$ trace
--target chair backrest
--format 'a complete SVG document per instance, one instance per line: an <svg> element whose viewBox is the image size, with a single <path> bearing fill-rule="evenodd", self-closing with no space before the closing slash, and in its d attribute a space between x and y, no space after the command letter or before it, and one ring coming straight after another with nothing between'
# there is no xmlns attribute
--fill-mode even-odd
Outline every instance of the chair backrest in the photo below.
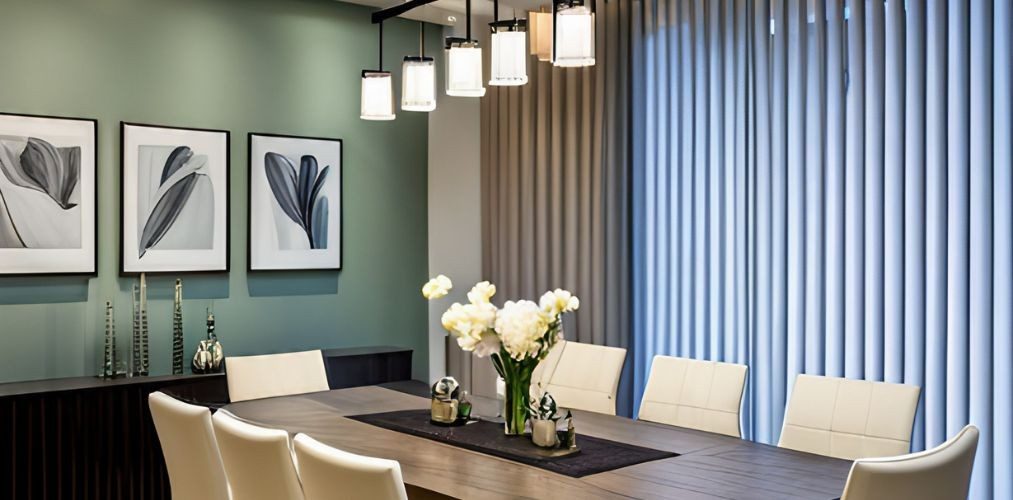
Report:
<svg viewBox="0 0 1013 500"><path fill-rule="evenodd" d="M343 498L352 499L406 500L407 495L398 461L356 455L327 446L304 434L298 434L294 440L299 472L307 500Z"/></svg>
<svg viewBox="0 0 1013 500"><path fill-rule="evenodd" d="M299 500L303 498L302 490L293 460L288 433L282 430L262 428L241 421L231 416L227 411L219 410L213 417L215 432L234 500Z"/></svg>
<svg viewBox="0 0 1013 500"><path fill-rule="evenodd" d="M901 455L909 452L912 428L921 388L909 385L806 375L798 375L786 412L779 444L780 447L844 459L854 459Z"/></svg>
<svg viewBox="0 0 1013 500"><path fill-rule="evenodd" d="M969 486L979 435L978 429L972 425L967 425L955 436L935 448L914 454L886 458L860 459L853 463L841 500L917 499L922 500L950 500L967 498Z"/></svg>
<svg viewBox="0 0 1013 500"><path fill-rule="evenodd" d="M215 435L210 412L207 408L183 403L161 392L154 392L149 395L148 400L153 421L158 435L169 476L172 498L179 500L194 499L229 500L229 487Z"/></svg>
<svg viewBox="0 0 1013 500"><path fill-rule="evenodd" d="M561 357L564 347L568 342L564 340L560 340L553 347L546 356L535 368L532 373L531 386L533 397L542 390L547 387Z"/></svg>
<svg viewBox="0 0 1013 500"><path fill-rule="evenodd" d="M318 350L310 351L252 356L230 357L226 358L226 370L229 394L231 402L324 391L329 389L322 353Z"/></svg>
<svg viewBox="0 0 1013 500"><path fill-rule="evenodd" d="M540 365L549 362L547 367L533 374L533 380L538 376L540 391L550 392L560 407L615 415L616 409L616 396L619 380L626 355L626 349L566 341L559 344L550 353Z"/></svg>
<svg viewBox="0 0 1013 500"><path fill-rule="evenodd" d="M740 410L747 369L745 365L657 355L654 357L646 388L641 402L638 419L740 437Z"/></svg>

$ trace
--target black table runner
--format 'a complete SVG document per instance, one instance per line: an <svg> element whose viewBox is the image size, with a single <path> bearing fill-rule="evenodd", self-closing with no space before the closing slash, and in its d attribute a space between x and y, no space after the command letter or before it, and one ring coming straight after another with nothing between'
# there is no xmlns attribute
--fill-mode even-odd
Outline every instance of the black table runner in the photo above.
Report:
<svg viewBox="0 0 1013 500"><path fill-rule="evenodd" d="M579 434L576 439L581 452L572 455L556 458L543 458L536 455L529 436L505 436L502 424L482 420L462 426L452 427L437 426L429 422L430 410L407 410L352 416L348 418L383 428L424 438L513 461L576 478L617 469L641 463L679 456L675 453L646 448Z"/></svg>

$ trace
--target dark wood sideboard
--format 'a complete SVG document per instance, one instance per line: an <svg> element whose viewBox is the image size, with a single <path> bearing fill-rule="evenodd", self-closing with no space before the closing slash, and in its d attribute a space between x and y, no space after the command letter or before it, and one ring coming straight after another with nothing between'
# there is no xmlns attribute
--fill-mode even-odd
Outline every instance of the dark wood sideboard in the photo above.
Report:
<svg viewBox="0 0 1013 500"><path fill-rule="evenodd" d="M147 405L147 394L161 390L189 402L217 408L229 402L225 374L138 377L103 380L93 377L79 377L0 384L0 498L27 499L171 499L169 483L156 432ZM332 389L399 381L411 379L411 350L391 347L327 349L324 354L329 383Z"/></svg>

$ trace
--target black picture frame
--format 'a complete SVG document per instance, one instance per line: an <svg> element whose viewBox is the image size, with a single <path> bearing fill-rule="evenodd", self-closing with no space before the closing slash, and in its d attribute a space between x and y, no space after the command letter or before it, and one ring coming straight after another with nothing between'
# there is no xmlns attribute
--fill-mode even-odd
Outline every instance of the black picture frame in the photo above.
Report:
<svg viewBox="0 0 1013 500"><path fill-rule="evenodd" d="M91 246L93 254L91 271L83 271L23 272L0 272L0 278L45 277L82 277L89 278L98 276L98 242L100 229L98 211L99 213L98 196L100 175L99 174L98 120L93 118L53 115L6 112L0 112L0 116L80 122L90 123L92 130L93 165L94 184L92 190L93 204L93 214L94 234ZM83 244L81 248L87 248Z"/></svg>
<svg viewBox="0 0 1013 500"><path fill-rule="evenodd" d="M120 239L119 248L120 276L136 276L141 274L154 275L206 274L214 274L229 273L231 269L231 132L227 130L188 127L120 121ZM225 267L221 269L191 269L169 270L125 270L125 206L126 184L124 180L126 147L125 135L127 127L138 127L155 129L176 130L204 133L216 133L224 135L225 143L224 189L225 197Z"/></svg>
<svg viewBox="0 0 1013 500"><path fill-rule="evenodd" d="M340 272L344 266L344 231L345 227L344 206L344 141L340 138L305 136L275 133L249 132L247 138L247 239L246 266L249 273L305 272ZM252 230L253 222L252 206L253 202L253 143L254 137L276 138L315 141L334 142L339 145L339 160L338 177L340 193L338 210L339 214L339 231L338 235L339 253L338 267L309 267L276 269L270 268L253 268L253 234Z"/></svg>

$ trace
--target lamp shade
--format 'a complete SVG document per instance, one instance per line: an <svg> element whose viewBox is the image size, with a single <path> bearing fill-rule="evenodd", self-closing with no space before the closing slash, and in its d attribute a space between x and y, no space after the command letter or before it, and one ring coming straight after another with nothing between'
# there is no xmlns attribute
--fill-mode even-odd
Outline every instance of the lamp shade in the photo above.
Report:
<svg viewBox="0 0 1013 500"><path fill-rule="evenodd" d="M528 34L530 41L530 54L537 56L539 61L550 61L552 57L552 14L547 12L528 12Z"/></svg>
<svg viewBox="0 0 1013 500"><path fill-rule="evenodd" d="M491 78L488 85L499 86L511 86L524 85L528 80L526 71L527 53L526 33L521 25L508 28L498 28L494 27L491 36Z"/></svg>
<svg viewBox="0 0 1013 500"><path fill-rule="evenodd" d="M395 116L393 110L393 94L391 73L384 71L378 71L362 70L360 118L366 120L393 120Z"/></svg>
<svg viewBox="0 0 1013 500"><path fill-rule="evenodd" d="M402 74L402 94L401 109L407 111L428 112L434 110L436 106L436 80L434 59L430 57L406 56L403 61Z"/></svg>
<svg viewBox="0 0 1013 500"><path fill-rule="evenodd" d="M476 42L468 40L448 38L446 54L446 94L451 96L480 97L484 95L486 91L483 85L482 66L482 51Z"/></svg>
<svg viewBox="0 0 1013 500"><path fill-rule="evenodd" d="M574 67L593 66L595 62L595 38L594 13L585 5L576 5L571 7L561 7L557 10L554 25L554 56L553 65L561 67Z"/></svg>

